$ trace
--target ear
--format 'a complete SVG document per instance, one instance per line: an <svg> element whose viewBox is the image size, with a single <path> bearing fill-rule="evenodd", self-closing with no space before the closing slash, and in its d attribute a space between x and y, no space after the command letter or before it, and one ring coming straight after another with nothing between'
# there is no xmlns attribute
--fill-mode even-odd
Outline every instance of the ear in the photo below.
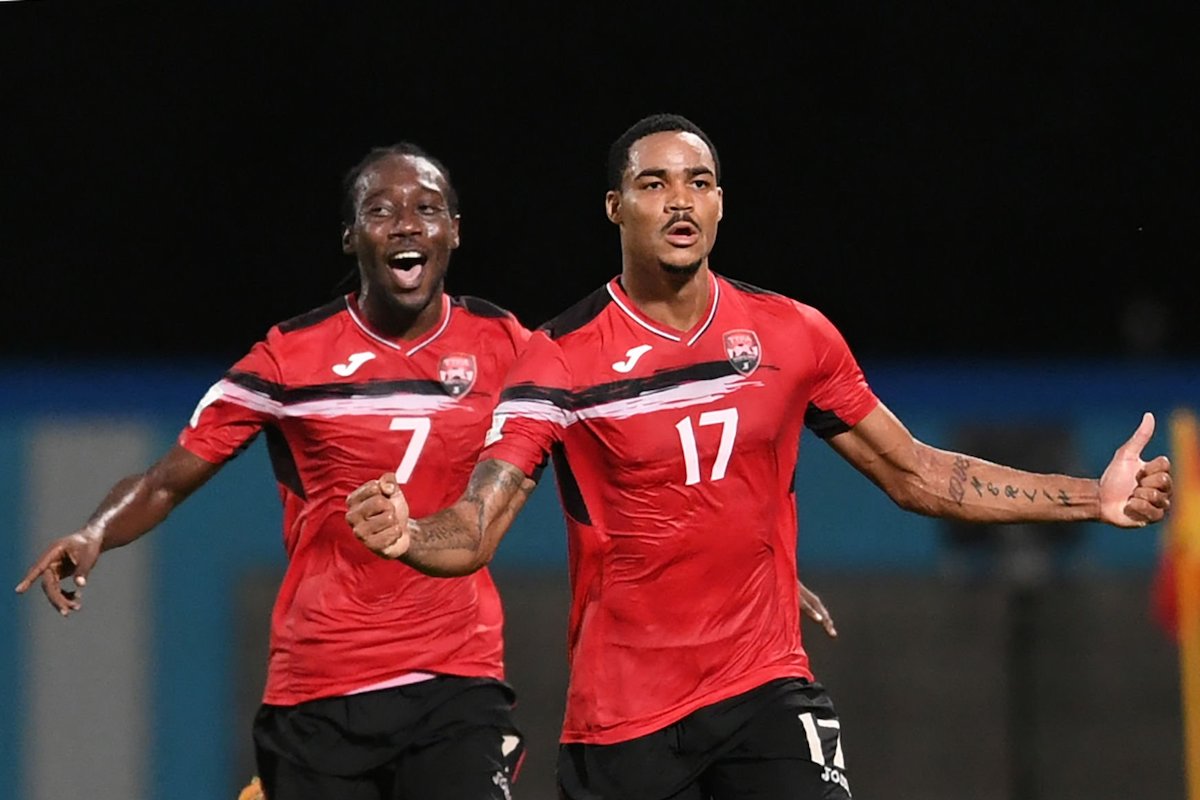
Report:
<svg viewBox="0 0 1200 800"><path fill-rule="evenodd" d="M718 216L717 218L719 222L723 217L723 190L721 187L717 187L718 205Z"/></svg>
<svg viewBox="0 0 1200 800"><path fill-rule="evenodd" d="M451 243L451 249L457 249L460 244L460 231L461 215L456 215L452 218Z"/></svg>
<svg viewBox="0 0 1200 800"><path fill-rule="evenodd" d="M611 190L605 194L605 209L608 219L615 224L621 225L621 196L619 191Z"/></svg>
<svg viewBox="0 0 1200 800"><path fill-rule="evenodd" d="M349 227L344 227L343 229L341 241L343 254L344 253L348 255L354 253L351 231Z"/></svg>

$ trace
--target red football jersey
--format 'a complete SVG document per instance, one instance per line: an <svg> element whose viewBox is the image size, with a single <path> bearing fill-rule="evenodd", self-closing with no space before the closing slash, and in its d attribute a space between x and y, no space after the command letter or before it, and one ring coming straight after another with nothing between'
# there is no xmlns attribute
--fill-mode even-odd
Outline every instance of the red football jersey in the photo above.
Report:
<svg viewBox="0 0 1200 800"><path fill-rule="evenodd" d="M475 298L444 299L441 319L431 332L417 341L394 341L373 332L361 318L352 295L273 327L201 400L178 442L195 454L216 464L233 457L263 430L283 504L283 537L288 563L272 616L265 703L289 705L320 697L345 694L414 671L503 678L502 609L488 570L454 579L428 577L403 564L378 557L357 541L345 520L347 494L385 471L396 471L414 516L426 515L450 505L462 494L479 452L506 373L530 335L510 313Z"/></svg>
<svg viewBox="0 0 1200 800"><path fill-rule="evenodd" d="M802 426L828 437L861 421L878 403L840 333L819 311L788 298L710 275L710 307L692 331L673 331L639 313L616 279L537 331L509 376L481 457L503 459L531 474L551 453L568 527L572 605L569 621L570 682L562 741L605 744L627 740L667 726L695 710L782 676L812 677L801 641L796 560L797 518L793 483Z"/></svg>

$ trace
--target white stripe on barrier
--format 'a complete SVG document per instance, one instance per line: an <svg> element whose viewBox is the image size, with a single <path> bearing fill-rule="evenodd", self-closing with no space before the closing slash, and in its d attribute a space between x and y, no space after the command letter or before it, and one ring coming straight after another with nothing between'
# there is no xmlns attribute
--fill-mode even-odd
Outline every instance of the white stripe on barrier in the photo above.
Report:
<svg viewBox="0 0 1200 800"><path fill-rule="evenodd" d="M109 552L102 557L83 595L83 609L65 620L47 604L36 586L21 604L22 630L26 639L24 744L24 796L33 800L92 797L130 799L149 797L151 692L150 653L152 619L150 583L153 542L140 541L131 547ZM44 422L33 429L26 454L27 491L24 509L27 563L31 563L51 540L76 530L86 520L112 484L125 475L143 470L155 456L147 427L110 420L91 422Z"/></svg>

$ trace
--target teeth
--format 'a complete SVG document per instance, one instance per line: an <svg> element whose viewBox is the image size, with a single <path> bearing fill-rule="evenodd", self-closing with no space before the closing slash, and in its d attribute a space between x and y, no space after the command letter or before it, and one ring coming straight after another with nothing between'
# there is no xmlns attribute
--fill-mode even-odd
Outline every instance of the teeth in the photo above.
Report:
<svg viewBox="0 0 1200 800"><path fill-rule="evenodd" d="M388 263L393 265L413 261L420 261L425 258L420 252L414 251L406 251L394 254L388 258Z"/></svg>

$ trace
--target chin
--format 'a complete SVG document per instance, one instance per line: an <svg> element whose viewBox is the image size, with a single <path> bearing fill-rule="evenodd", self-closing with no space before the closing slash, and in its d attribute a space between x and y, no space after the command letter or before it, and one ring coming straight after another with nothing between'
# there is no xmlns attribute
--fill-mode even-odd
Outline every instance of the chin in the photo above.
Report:
<svg viewBox="0 0 1200 800"><path fill-rule="evenodd" d="M433 292L426 289L419 289L406 292L394 292L390 294L392 305L399 310L411 313L418 313L430 304Z"/></svg>
<svg viewBox="0 0 1200 800"><path fill-rule="evenodd" d="M664 261L660 261L660 266L663 271L674 276L689 277L697 273L703 262L702 260L676 264Z"/></svg>

